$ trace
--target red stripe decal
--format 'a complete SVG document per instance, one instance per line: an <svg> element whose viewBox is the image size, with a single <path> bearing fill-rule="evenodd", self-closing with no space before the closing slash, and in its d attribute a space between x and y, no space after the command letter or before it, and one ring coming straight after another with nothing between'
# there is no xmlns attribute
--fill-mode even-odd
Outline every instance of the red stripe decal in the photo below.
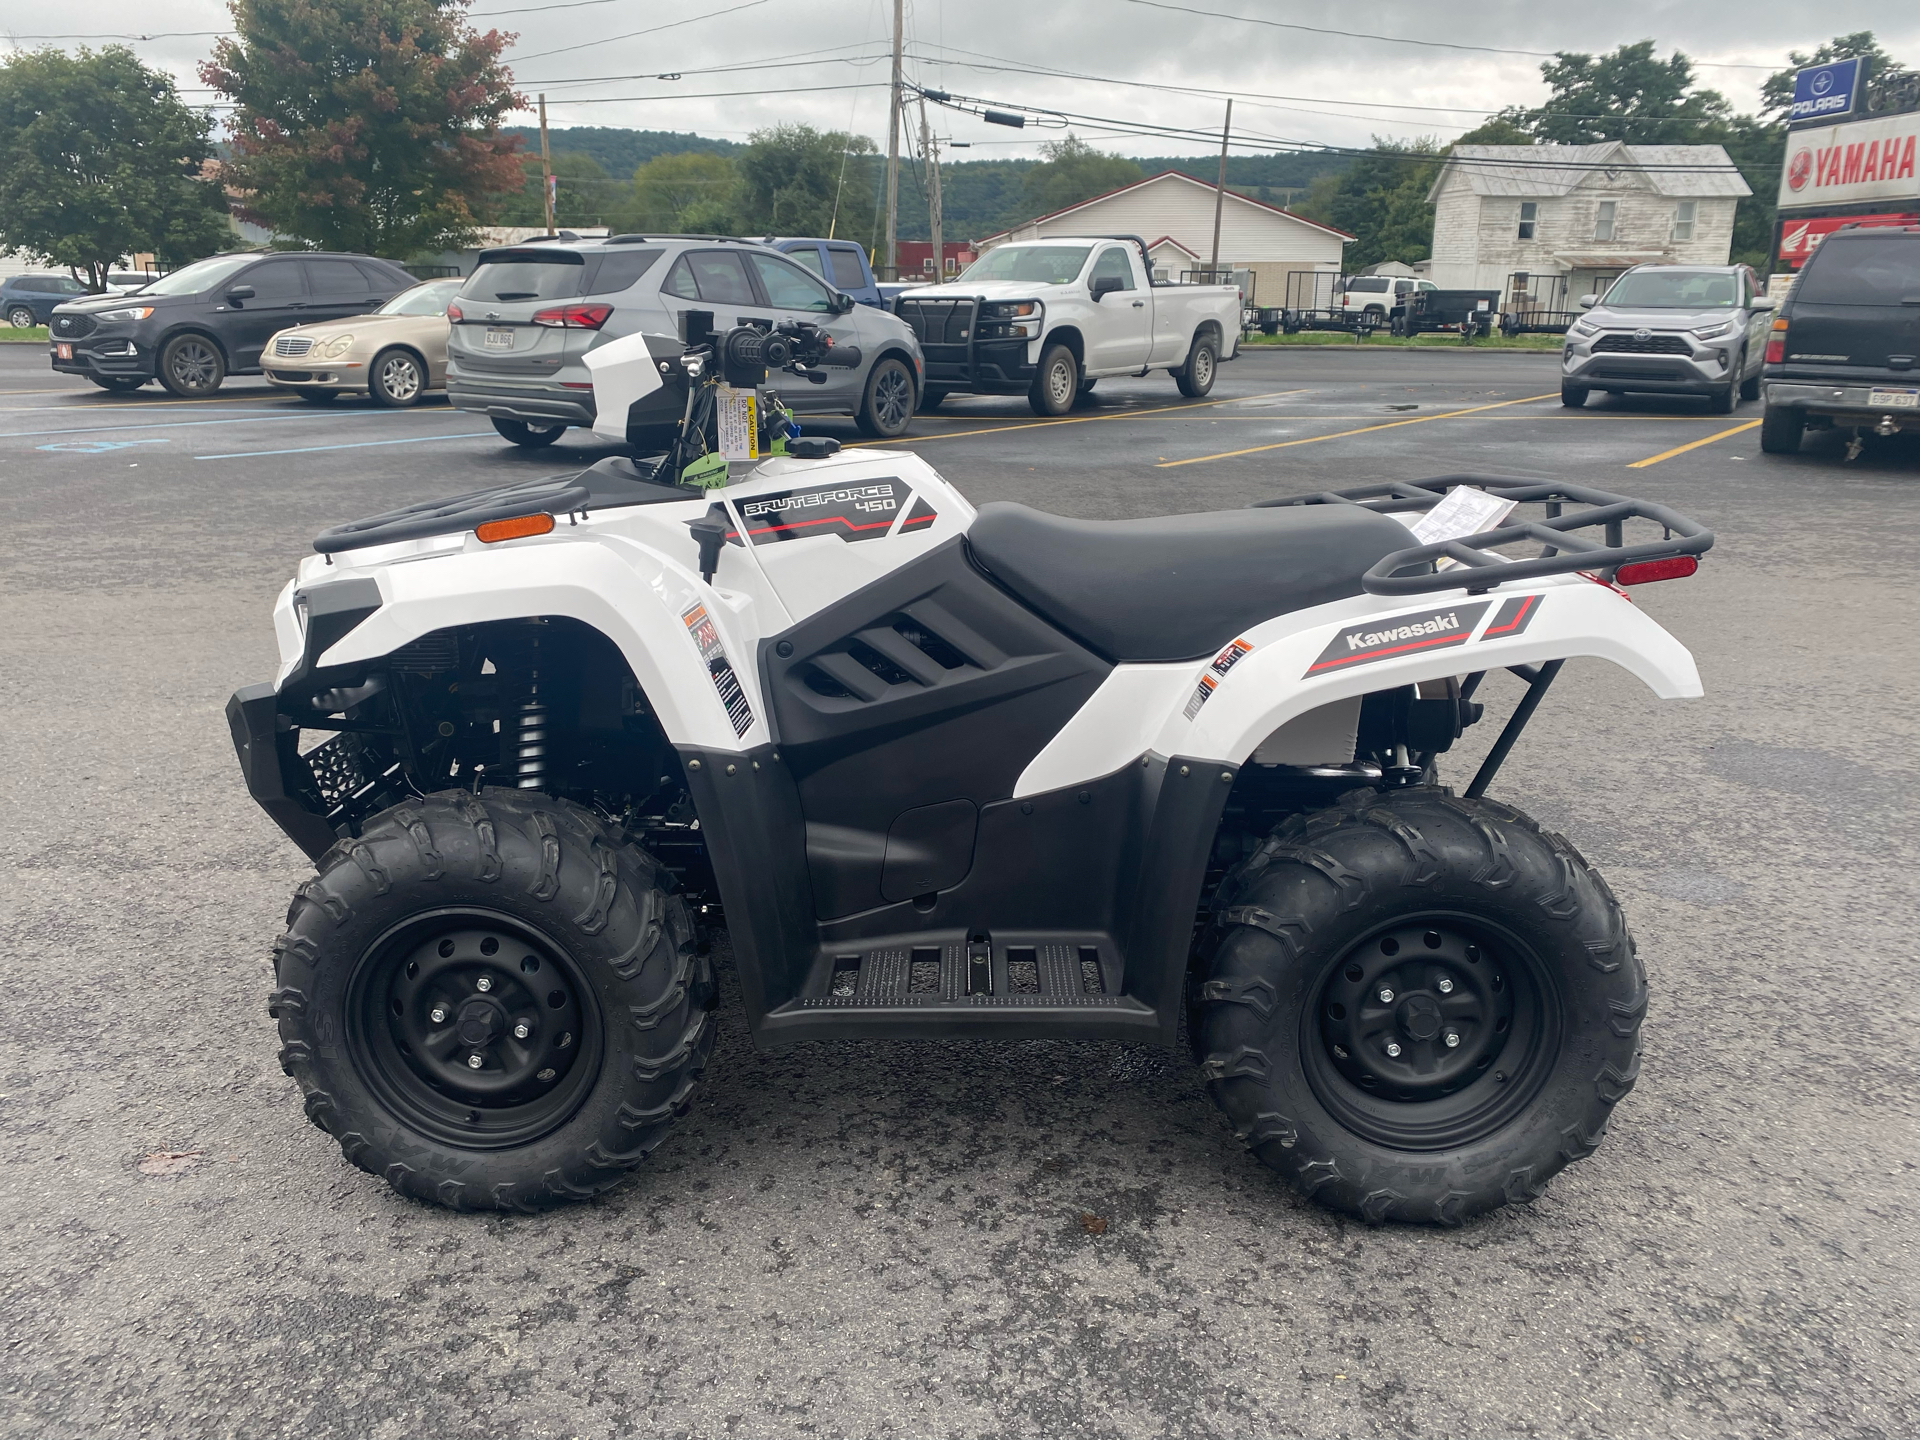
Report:
<svg viewBox="0 0 1920 1440"><path fill-rule="evenodd" d="M1358 652L1329 661L1321 662L1309 668L1308 674L1324 669L1339 668L1345 665L1381 658L1405 652L1465 643L1468 637L1465 633L1435 637L1397 646Z"/></svg>
<svg viewBox="0 0 1920 1440"><path fill-rule="evenodd" d="M1482 639L1496 635L1511 632L1523 624L1540 598L1537 594L1526 597L1517 613L1509 621L1497 626L1490 626L1483 634Z"/></svg>
<svg viewBox="0 0 1920 1440"><path fill-rule="evenodd" d="M822 525L840 524L855 532L877 529L886 529L892 522L891 518L857 525L842 516L828 516L808 520L770 525L747 531L750 536L768 535L784 531L795 531Z"/></svg>

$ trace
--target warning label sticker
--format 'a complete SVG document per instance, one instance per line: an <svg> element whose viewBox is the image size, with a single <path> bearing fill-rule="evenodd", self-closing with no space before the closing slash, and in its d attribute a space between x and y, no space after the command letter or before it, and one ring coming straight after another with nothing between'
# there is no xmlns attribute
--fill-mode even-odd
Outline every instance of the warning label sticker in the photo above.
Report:
<svg viewBox="0 0 1920 1440"><path fill-rule="evenodd" d="M713 683L737 736L742 738L754 723L751 708L723 646L717 629L703 604L697 603L681 613L683 622L706 664Z"/></svg>
<svg viewBox="0 0 1920 1440"><path fill-rule="evenodd" d="M716 414L720 454L728 461L759 460L758 436L757 392L750 388L736 388L723 385L717 387Z"/></svg>
<svg viewBox="0 0 1920 1440"><path fill-rule="evenodd" d="M1188 720L1194 719L1224 677L1254 646L1242 638L1237 639L1219 653L1204 672L1183 713Z"/></svg>

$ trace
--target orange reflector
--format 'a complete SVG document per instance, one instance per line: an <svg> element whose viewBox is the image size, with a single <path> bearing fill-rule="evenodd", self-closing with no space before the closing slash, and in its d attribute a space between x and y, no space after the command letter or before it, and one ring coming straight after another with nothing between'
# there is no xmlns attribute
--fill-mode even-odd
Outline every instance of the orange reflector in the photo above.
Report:
<svg viewBox="0 0 1920 1440"><path fill-rule="evenodd" d="M1615 573L1615 581L1620 587L1691 576L1696 573L1699 566L1694 556L1678 556L1623 565Z"/></svg>
<svg viewBox="0 0 1920 1440"><path fill-rule="evenodd" d="M476 527L475 532L478 539L485 543L494 543L512 539L547 534L555 528L554 516L545 512L529 515L485 522Z"/></svg>

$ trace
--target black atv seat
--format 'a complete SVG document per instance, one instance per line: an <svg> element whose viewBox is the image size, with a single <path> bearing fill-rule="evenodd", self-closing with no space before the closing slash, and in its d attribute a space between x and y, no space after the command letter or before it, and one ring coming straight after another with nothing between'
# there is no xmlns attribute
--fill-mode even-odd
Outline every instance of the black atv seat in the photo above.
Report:
<svg viewBox="0 0 1920 1440"><path fill-rule="evenodd" d="M1403 524L1381 513L1348 505L1248 509L1115 521L1089 521L1060 517L1010 502L983 505L966 536L978 563L1017 598L1114 663L1183 661L1212 656L1244 630L1273 616L1362 593L1362 574L1387 554L1418 544Z"/></svg>

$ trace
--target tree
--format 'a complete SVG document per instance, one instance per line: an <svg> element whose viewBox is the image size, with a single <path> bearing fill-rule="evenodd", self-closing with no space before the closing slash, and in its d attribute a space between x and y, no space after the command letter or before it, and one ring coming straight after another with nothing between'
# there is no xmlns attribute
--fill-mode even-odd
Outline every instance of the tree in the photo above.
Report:
<svg viewBox="0 0 1920 1440"><path fill-rule="evenodd" d="M733 229L733 198L740 178L734 162L726 155L693 152L659 156L634 169L631 196L626 200L621 225L643 233L727 233Z"/></svg>
<svg viewBox="0 0 1920 1440"><path fill-rule="evenodd" d="M1025 215L1010 218L1025 219L1053 212L1126 185L1143 177L1141 167L1131 159L1097 150L1070 132L1063 140L1042 145L1045 162L1026 172L1023 189Z"/></svg>
<svg viewBox="0 0 1920 1440"><path fill-rule="evenodd" d="M551 154L551 169L556 181L555 224L560 228L609 224L609 217L623 208L627 202L622 183L612 179L592 158L576 152L560 151ZM522 187L512 195L498 199L490 211L493 224L513 226L542 226L545 222L542 168L538 154L517 156L525 178Z"/></svg>
<svg viewBox="0 0 1920 1440"><path fill-rule="evenodd" d="M1896 64L1878 43L1873 32L1863 31L1840 36L1819 46L1810 54L1788 51L1788 67L1769 76L1761 88L1761 113L1783 123L1790 118L1795 76L1800 69L1855 57L1867 59L1869 108L1874 108L1876 82L1897 69Z"/></svg>
<svg viewBox="0 0 1920 1440"><path fill-rule="evenodd" d="M28 253L84 273L91 289L103 290L109 269L123 255L152 252L164 263L177 264L215 252L233 237L220 187L200 177L210 153L208 118L182 104L168 75L144 67L126 47L69 53L48 49L12 54L0 68L0 251Z"/></svg>
<svg viewBox="0 0 1920 1440"><path fill-rule="evenodd" d="M499 134L499 117L525 104L498 58L512 37L494 29L479 35L466 23L465 0L231 0L237 39L221 39L199 71L206 82L239 103L231 124L233 154L225 176L244 196L241 213L256 222L326 248L404 258L465 243L490 195L518 190L524 179L516 156L517 140Z"/></svg>
<svg viewBox="0 0 1920 1440"><path fill-rule="evenodd" d="M1433 217L1425 195L1439 169L1441 152L1435 140L1424 138L1408 143L1375 137L1373 150L1354 158L1343 173L1316 178L1297 212L1353 234L1357 238L1343 251L1343 266L1354 272L1386 260L1409 263L1429 257Z"/></svg>
<svg viewBox="0 0 1920 1440"><path fill-rule="evenodd" d="M1520 125L1540 142L1582 145L1614 140L1635 144L1711 143L1731 112L1727 100L1716 91L1694 88L1691 60L1677 50L1664 60L1655 56L1653 40L1623 46L1604 56L1564 52L1540 68L1553 93L1544 105L1534 109L1503 112L1502 117Z"/></svg>
<svg viewBox="0 0 1920 1440"><path fill-rule="evenodd" d="M752 133L749 145L736 159L739 179L733 202L734 218L741 233L866 237L873 225L872 175L875 146L869 138L837 132L822 132L800 123Z"/></svg>

